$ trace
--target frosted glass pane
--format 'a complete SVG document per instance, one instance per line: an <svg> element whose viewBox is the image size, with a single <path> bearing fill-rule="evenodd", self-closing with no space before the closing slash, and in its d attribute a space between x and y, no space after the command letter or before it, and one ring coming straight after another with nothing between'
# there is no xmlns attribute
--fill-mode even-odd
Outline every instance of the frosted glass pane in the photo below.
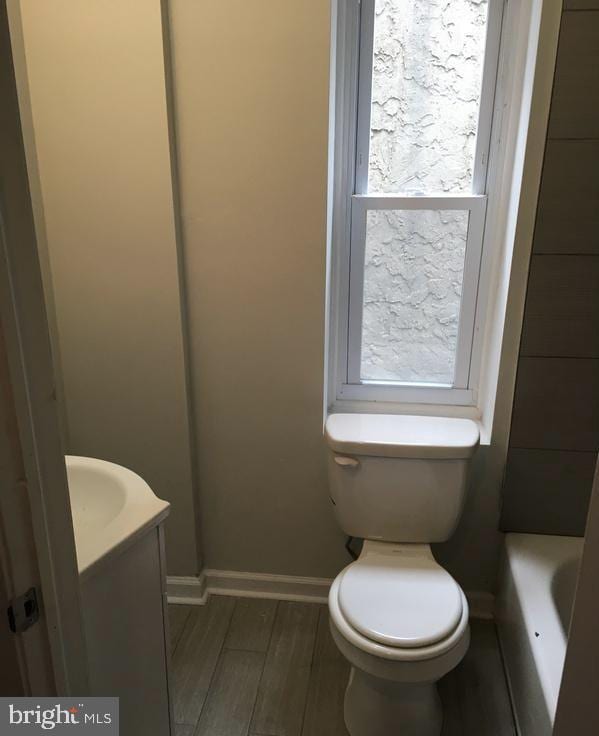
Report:
<svg viewBox="0 0 599 736"><path fill-rule="evenodd" d="M487 15L487 0L376 0L375 17L369 174L369 191L391 193L471 193L473 167L483 65Z"/></svg>
<svg viewBox="0 0 599 736"><path fill-rule="evenodd" d="M454 377L459 315L469 215L468 211L412 210L377 210L367 212L361 364L361 378L368 380L386 380L410 383L435 383L452 385Z"/></svg>

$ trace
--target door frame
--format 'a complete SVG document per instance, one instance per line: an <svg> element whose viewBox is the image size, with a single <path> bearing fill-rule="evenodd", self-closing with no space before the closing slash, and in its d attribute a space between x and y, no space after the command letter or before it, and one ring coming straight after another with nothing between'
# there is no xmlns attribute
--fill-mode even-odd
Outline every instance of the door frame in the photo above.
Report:
<svg viewBox="0 0 599 736"><path fill-rule="evenodd" d="M24 633L15 635L24 692L35 695L87 695L89 683L76 554L64 457L60 433L52 358L20 115L9 25L7 0L0 0L0 186L0 331L6 350L0 344L0 369L5 366L3 391L0 404L5 425L0 437L0 560L8 599L23 593L30 587L37 587L41 610L40 622Z"/></svg>

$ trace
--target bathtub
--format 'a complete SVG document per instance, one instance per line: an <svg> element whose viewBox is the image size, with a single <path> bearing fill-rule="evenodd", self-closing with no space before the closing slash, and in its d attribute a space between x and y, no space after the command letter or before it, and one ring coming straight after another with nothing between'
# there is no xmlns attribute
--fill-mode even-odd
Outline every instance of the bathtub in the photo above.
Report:
<svg viewBox="0 0 599 736"><path fill-rule="evenodd" d="M497 609L497 623L518 731L521 736L551 736L565 656L568 632L580 558L584 540L580 538L515 533L506 535L504 558Z"/></svg>

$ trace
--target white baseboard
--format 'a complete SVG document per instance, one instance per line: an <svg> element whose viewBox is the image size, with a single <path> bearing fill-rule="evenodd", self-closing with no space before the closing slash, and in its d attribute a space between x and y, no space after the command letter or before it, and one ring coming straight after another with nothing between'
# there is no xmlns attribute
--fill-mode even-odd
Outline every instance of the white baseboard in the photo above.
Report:
<svg viewBox="0 0 599 736"><path fill-rule="evenodd" d="M204 573L207 579L208 592L212 594L275 599L320 603L327 603L329 589L332 583L332 579L230 571L206 569Z"/></svg>
<svg viewBox="0 0 599 736"><path fill-rule="evenodd" d="M167 576L167 595L168 603L177 604L203 605L207 602L209 594L207 588L205 574L203 572L197 577Z"/></svg>
<svg viewBox="0 0 599 736"><path fill-rule="evenodd" d="M199 577L167 577L167 594L169 603L179 603L203 605L211 594L241 597L264 598L305 602L326 603L332 579L254 573L234 571L205 569Z"/></svg>
<svg viewBox="0 0 599 736"><path fill-rule="evenodd" d="M264 598L319 603L326 603L332 579L221 570L205 569L199 577L167 577L167 591L169 603L179 603L203 605L211 594L241 597ZM470 610L470 618L492 619L494 612L494 596L488 592L466 592Z"/></svg>

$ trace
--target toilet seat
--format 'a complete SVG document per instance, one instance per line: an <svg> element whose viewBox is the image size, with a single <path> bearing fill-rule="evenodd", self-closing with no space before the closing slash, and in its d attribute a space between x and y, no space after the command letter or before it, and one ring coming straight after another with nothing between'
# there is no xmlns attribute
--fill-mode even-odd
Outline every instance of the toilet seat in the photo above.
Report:
<svg viewBox="0 0 599 736"><path fill-rule="evenodd" d="M343 636L356 647L369 654L387 659L406 661L416 661L437 657L454 647L461 639L468 627L468 606L464 593L452 577L434 559L428 545L401 545L390 543L366 542L362 555L335 579L329 595L329 608L332 621Z"/></svg>
<svg viewBox="0 0 599 736"><path fill-rule="evenodd" d="M398 545L391 544L370 552L346 568L340 575L338 595L339 607L345 618L354 629L370 640L387 646L413 649L432 645L449 637L459 624L462 614L462 599L460 588L452 577L435 561L426 545Z"/></svg>

